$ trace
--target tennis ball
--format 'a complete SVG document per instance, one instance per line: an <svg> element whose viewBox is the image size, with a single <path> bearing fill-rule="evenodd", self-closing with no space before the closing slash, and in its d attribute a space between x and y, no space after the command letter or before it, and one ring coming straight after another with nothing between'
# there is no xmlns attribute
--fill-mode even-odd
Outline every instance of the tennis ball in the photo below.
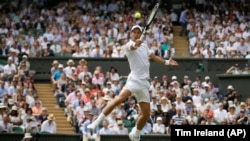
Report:
<svg viewBox="0 0 250 141"><path fill-rule="evenodd" d="M136 12L134 16L135 16L136 20L137 19L141 18L141 13L140 12Z"/></svg>

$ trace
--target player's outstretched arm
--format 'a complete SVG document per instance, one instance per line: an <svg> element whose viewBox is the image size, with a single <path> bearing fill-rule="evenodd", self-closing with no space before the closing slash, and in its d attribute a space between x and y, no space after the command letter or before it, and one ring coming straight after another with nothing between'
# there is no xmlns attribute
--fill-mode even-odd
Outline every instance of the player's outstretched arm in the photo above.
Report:
<svg viewBox="0 0 250 141"><path fill-rule="evenodd" d="M160 57L155 55L155 53L154 55L153 53L149 56L152 61L162 64L166 65L177 66L179 65L178 62L173 59L172 58L172 57L167 60L164 59Z"/></svg>

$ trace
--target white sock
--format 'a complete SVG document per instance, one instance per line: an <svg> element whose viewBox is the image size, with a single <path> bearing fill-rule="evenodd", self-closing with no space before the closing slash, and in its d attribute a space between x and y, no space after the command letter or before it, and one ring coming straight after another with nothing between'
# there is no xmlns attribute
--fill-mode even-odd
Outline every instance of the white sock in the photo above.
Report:
<svg viewBox="0 0 250 141"><path fill-rule="evenodd" d="M141 130L138 130L136 126L135 134L136 136L140 136L140 134Z"/></svg>
<svg viewBox="0 0 250 141"><path fill-rule="evenodd" d="M96 120L97 123L99 124L104 120L106 116L102 113L101 113Z"/></svg>

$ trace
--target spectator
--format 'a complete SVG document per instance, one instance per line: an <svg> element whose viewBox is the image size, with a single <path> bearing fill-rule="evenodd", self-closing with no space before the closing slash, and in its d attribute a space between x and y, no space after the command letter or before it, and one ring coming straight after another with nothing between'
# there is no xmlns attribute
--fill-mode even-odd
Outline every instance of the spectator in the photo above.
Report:
<svg viewBox="0 0 250 141"><path fill-rule="evenodd" d="M128 129L124 127L123 121L122 120L118 120L117 123L118 128L114 130L114 133L120 135L127 135L128 133Z"/></svg>
<svg viewBox="0 0 250 141"><path fill-rule="evenodd" d="M93 114L90 112L87 116L88 119L84 122L81 128L81 129L83 136L83 141L88 141L89 138L94 139L96 140L94 141L99 141L99 130L98 126L93 132L92 130L93 135L92 136L91 131L86 127L90 124L91 124L92 121L93 123Z"/></svg>
<svg viewBox="0 0 250 141"><path fill-rule="evenodd" d="M109 135L114 134L114 132L113 127L112 129L109 125L109 121L108 120L104 120L102 125L104 126L100 129L99 134L102 135Z"/></svg>
<svg viewBox="0 0 250 141"><path fill-rule="evenodd" d="M97 69L94 73L92 80L92 82L94 85L98 84L102 86L104 83L104 78L100 76L100 73Z"/></svg>
<svg viewBox="0 0 250 141"><path fill-rule="evenodd" d="M186 34L186 30L188 22L188 15L189 9L185 8L187 9L182 10L181 14L179 18L179 22L180 22L182 29L181 27L181 31L179 35L182 36L184 34Z"/></svg>
<svg viewBox="0 0 250 141"><path fill-rule="evenodd" d="M250 74L250 72L249 65L247 64L245 64L243 71L242 69L242 74Z"/></svg>
<svg viewBox="0 0 250 141"><path fill-rule="evenodd" d="M23 138L22 141L31 141L32 139L32 137L30 133L25 133Z"/></svg>
<svg viewBox="0 0 250 141"><path fill-rule="evenodd" d="M231 104L229 107L227 114L227 121L229 124L233 124L237 117L236 108L234 104Z"/></svg>
<svg viewBox="0 0 250 141"><path fill-rule="evenodd" d="M22 115L22 126L26 127L28 119L31 117L33 117L32 113L32 109L31 108L27 108L25 112L26 113Z"/></svg>
<svg viewBox="0 0 250 141"><path fill-rule="evenodd" d="M49 116L48 116L46 121L44 121L41 125L41 132L47 132L53 134L55 134L57 132L57 128L54 115L53 114L49 114Z"/></svg>
<svg viewBox="0 0 250 141"><path fill-rule="evenodd" d="M3 118L2 122L1 120L0 123L0 132L9 133L13 133L13 129L12 131L13 127L13 125L10 120L10 117L8 115L4 115Z"/></svg>
<svg viewBox="0 0 250 141"><path fill-rule="evenodd" d="M186 118L189 124L192 125L197 125L198 123L198 117L196 115L196 111L193 109L191 109L189 114Z"/></svg>
<svg viewBox="0 0 250 141"><path fill-rule="evenodd" d="M166 125L162 124L162 117L157 117L156 122L153 126L153 133L156 134L164 134L165 132L165 126Z"/></svg>
<svg viewBox="0 0 250 141"><path fill-rule="evenodd" d="M40 101L36 101L34 106L32 108L33 117L34 116L37 118L42 112L42 107L43 109L42 104Z"/></svg>
<svg viewBox="0 0 250 141"><path fill-rule="evenodd" d="M226 72L227 74L231 74L236 75L242 74L242 70L240 68L239 64L235 64L235 65L229 68Z"/></svg>
<svg viewBox="0 0 250 141"><path fill-rule="evenodd" d="M37 121L38 119L38 125L41 126L43 122L47 120L48 118L48 112L46 108L44 106L42 109L42 113L39 115Z"/></svg>
<svg viewBox="0 0 250 141"><path fill-rule="evenodd" d="M10 120L10 121L13 125L20 126L22 124L21 115L22 114L18 113L18 107L14 105L13 107L12 105L11 111L9 116Z"/></svg>
<svg viewBox="0 0 250 141"><path fill-rule="evenodd" d="M178 111L175 113L177 114L173 116L172 119L175 125L182 125L183 120L184 122L185 117L183 113L183 110L179 108L175 111Z"/></svg>
<svg viewBox="0 0 250 141"><path fill-rule="evenodd" d="M5 105L3 105L5 104L1 102L0 105L0 121L4 120L3 119L3 117L6 113L7 115L7 108L6 110L7 106Z"/></svg>
<svg viewBox="0 0 250 141"><path fill-rule="evenodd" d="M79 75L82 71L83 73L85 69L86 70L87 65L88 65L86 60L85 59L81 59L76 67L76 73Z"/></svg>
<svg viewBox="0 0 250 141"><path fill-rule="evenodd" d="M217 124L221 124L221 122L225 121L227 117L227 112L224 108L223 110L223 103L219 103L219 105L218 109L214 110L214 120L215 120L219 123Z"/></svg>
<svg viewBox="0 0 250 141"><path fill-rule="evenodd" d="M32 116L27 119L27 123L25 127L25 131L27 132L34 133L38 133L39 131L38 123L34 116Z"/></svg>

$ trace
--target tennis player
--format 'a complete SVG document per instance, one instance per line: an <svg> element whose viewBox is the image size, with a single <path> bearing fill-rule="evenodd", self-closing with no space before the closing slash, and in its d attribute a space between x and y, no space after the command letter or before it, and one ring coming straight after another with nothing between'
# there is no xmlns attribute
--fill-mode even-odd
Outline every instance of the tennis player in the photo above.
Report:
<svg viewBox="0 0 250 141"><path fill-rule="evenodd" d="M171 58L169 60L165 60L160 57L155 55L154 52L149 49L147 45L140 40L140 37L142 33L142 29L139 25L135 25L131 28L130 35L130 41L126 45L124 49L128 60L131 71L129 75L126 83L120 94L105 107L102 112L94 122L88 126L89 129L94 130L105 118L116 106L123 102L131 95L135 96L140 107L141 111L140 115L138 116L136 126L136 130L129 133L129 137L131 141L140 141L140 132L148 120L150 113L150 97L148 92L150 85L149 81L150 75L150 59L156 62L165 65L169 65L176 66L179 64Z"/></svg>

